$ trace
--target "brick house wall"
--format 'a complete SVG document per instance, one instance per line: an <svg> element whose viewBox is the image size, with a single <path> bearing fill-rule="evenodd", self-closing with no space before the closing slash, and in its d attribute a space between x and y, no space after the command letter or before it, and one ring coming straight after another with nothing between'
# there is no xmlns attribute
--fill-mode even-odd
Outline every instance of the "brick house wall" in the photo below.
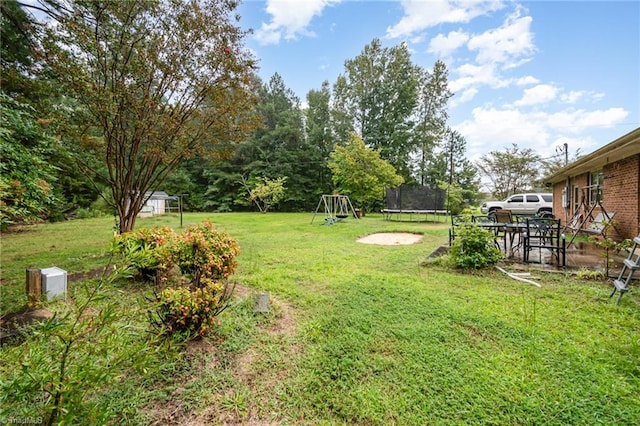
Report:
<svg viewBox="0 0 640 426"><path fill-rule="evenodd" d="M576 209L576 198L583 218L596 218L601 209L592 209L591 206L580 203L583 191L590 183L589 176L601 173L600 177L601 203L607 213L615 213L614 220L619 235L607 234L615 239L631 239L637 237L640 233L640 126L626 134L558 170L545 178L546 184L552 187L554 196L554 217L561 219L563 223L573 229L579 226L586 228L590 226L590 220L583 222L574 213ZM562 205L562 190L569 184L570 207L566 208ZM574 192L576 185L579 189L577 198Z"/></svg>
<svg viewBox="0 0 640 426"><path fill-rule="evenodd" d="M640 226L639 222L640 210L640 154L606 165L603 169L604 174L603 197L603 205L608 212L615 212L614 221L618 222L617 227L620 232L622 238L635 238L640 232Z"/></svg>
<svg viewBox="0 0 640 426"><path fill-rule="evenodd" d="M562 225L567 224L572 219L574 212L574 206L581 203L581 198L583 194L582 189L588 185L588 174L586 173L571 178L570 181L569 207L565 208L562 204L562 191L564 190L566 183L565 181L554 184L553 189L553 207L554 217L561 220ZM577 200L575 197L574 189L576 185L579 187ZM588 197L588 193L584 195ZM584 201L588 203L588 199Z"/></svg>
<svg viewBox="0 0 640 426"><path fill-rule="evenodd" d="M602 204L605 210L609 213L615 212L614 220L618 231L617 239L633 238L640 234L640 154L632 156L603 166L604 180L602 190ZM561 219L563 226L573 218L575 198L574 189L576 185L581 189L577 192L582 198L582 189L589 185L587 172L570 178L571 191L570 198L570 208L562 207L562 192L567 182L558 182L553 185L553 192L554 198L553 205L554 217ZM592 213L594 217L600 212L601 208L595 207ZM590 224L586 222L585 227ZM580 203L580 198L576 201Z"/></svg>

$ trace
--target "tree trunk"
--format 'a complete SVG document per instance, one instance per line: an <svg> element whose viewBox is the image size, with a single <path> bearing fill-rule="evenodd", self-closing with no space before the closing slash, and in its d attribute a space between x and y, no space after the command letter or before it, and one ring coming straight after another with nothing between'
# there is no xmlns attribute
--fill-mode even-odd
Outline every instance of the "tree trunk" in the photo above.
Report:
<svg viewBox="0 0 640 426"><path fill-rule="evenodd" d="M120 216L119 219L119 228L120 234L122 234L128 232L133 231L137 214L132 214L131 210L124 216Z"/></svg>
<svg viewBox="0 0 640 426"><path fill-rule="evenodd" d="M135 196L128 199L119 200L118 207L119 233L121 234L132 231L134 228L138 213L141 209L143 199L139 196Z"/></svg>

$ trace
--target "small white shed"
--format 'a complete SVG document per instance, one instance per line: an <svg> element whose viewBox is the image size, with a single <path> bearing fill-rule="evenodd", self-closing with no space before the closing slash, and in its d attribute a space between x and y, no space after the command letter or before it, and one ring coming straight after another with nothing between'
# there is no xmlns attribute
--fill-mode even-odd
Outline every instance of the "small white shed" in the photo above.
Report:
<svg viewBox="0 0 640 426"><path fill-rule="evenodd" d="M164 214L173 210L177 210L178 207L173 207L171 203L176 204L180 201L177 196L171 196L163 191L154 191L145 193L145 197L147 201L138 215L140 217L148 217L161 214Z"/></svg>

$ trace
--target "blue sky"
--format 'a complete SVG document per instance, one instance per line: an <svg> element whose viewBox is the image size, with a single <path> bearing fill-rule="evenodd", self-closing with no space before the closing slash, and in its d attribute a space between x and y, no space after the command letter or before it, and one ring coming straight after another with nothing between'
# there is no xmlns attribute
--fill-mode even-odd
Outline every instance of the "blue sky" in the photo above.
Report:
<svg viewBox="0 0 640 426"><path fill-rule="evenodd" d="M430 0L374 1L318 0L244 0L239 9L241 27L255 31L245 42L259 60L259 74L265 82L277 71L304 104L308 90L319 89L324 79L333 85L338 75L344 72L344 62L359 55L366 44L378 37L386 47L406 42L411 50L413 63L430 70L437 59L445 61L449 71L449 87L455 95L449 102L450 126L466 137L469 157L475 159L492 150L500 150L515 143L522 148L531 148L544 157L557 155L557 148L567 144L572 157L578 148L582 154L587 154L640 126L640 1L534 1L522 2L497 0L477 1Z"/></svg>

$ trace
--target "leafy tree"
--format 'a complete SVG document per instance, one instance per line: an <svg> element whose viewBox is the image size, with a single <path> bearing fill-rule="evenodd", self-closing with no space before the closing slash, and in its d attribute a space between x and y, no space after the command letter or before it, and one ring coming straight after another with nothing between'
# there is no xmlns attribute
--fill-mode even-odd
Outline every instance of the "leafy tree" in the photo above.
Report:
<svg viewBox="0 0 640 426"><path fill-rule="evenodd" d="M578 160L582 156L580 148L576 149L569 159L568 147L566 143L561 152L551 158L543 159L541 161L543 169L542 176L548 176L556 172L567 165L572 163Z"/></svg>
<svg viewBox="0 0 640 426"><path fill-rule="evenodd" d="M242 183L245 175L249 175L250 166L245 166L239 162L234 157L234 161L229 161L210 163L204 170L203 176L206 180L207 184L204 194L204 210L209 211L217 211L221 212L232 211L240 209L247 209L251 204L247 199Z"/></svg>
<svg viewBox="0 0 640 426"><path fill-rule="evenodd" d="M44 219L49 216L57 200L53 191L56 169L47 159L56 148L57 141L45 133L33 116L33 109L12 99L4 94L0 94L0 156L1 160L0 165L0 228L4 229L11 224Z"/></svg>
<svg viewBox="0 0 640 426"><path fill-rule="evenodd" d="M443 190L446 191L447 197L446 207L449 213L453 215L459 215L463 210L464 204L465 206L465 201L462 188L455 184L450 184L443 181L438 182L438 187Z"/></svg>
<svg viewBox="0 0 640 426"><path fill-rule="evenodd" d="M0 87L4 93L17 100L38 109L39 103L55 94L57 87L46 80L48 68L38 59L40 25L32 16L23 9L26 5L15 0L1 0L0 5L0 52L0 63L2 71L0 75Z"/></svg>
<svg viewBox="0 0 640 426"><path fill-rule="evenodd" d="M111 193L108 199L118 213L120 233L133 229L137 215L145 200L145 192L156 188L184 160L195 156L214 157L227 154L256 122L248 113L255 103L251 75L255 60L241 47L245 35L229 17L237 5L235 1L221 2L210 0L180 2L112 1L99 2L47 3L48 12L57 22L50 27L44 40L47 62L55 72L58 82L77 102L74 114L77 119L76 129L82 137L81 149L98 157L105 167L82 163L97 179L106 183Z"/></svg>
<svg viewBox="0 0 640 426"><path fill-rule="evenodd" d="M51 70L41 60L39 40L41 25L24 9L38 7L32 3L28 5L12 0L0 1L0 36L2 43L0 54L0 62L2 69L0 73L0 86L3 92L22 105L29 105L28 113L49 135L60 134L60 126L66 119L65 114L68 103L64 101L64 93L51 78ZM55 149L49 150L46 157L47 163L56 165L51 172L52 179L48 181L54 185L51 189L56 199L56 206L50 206L47 216L51 219L63 219L63 214L78 207L88 207L98 198L98 193L85 175L79 171L73 158L64 145L56 142Z"/></svg>
<svg viewBox="0 0 640 426"><path fill-rule="evenodd" d="M442 183L446 183L448 188L454 188L458 191L461 198L460 202L462 207L472 204L477 200L480 184L476 167L466 157L466 140L459 132L448 129L442 141L434 152L433 158L430 162L427 172L429 177L427 183L433 186L437 185L442 187ZM453 194L449 191L448 195L449 197Z"/></svg>
<svg viewBox="0 0 640 426"><path fill-rule="evenodd" d="M264 176L285 177L289 180L285 197L277 207L282 210L307 210L314 207L319 194L330 192L332 188L331 174L326 164L333 147L333 137L330 130L330 83L324 82L320 90L311 90L307 95L309 106L306 110L301 110L299 100L285 84L281 76L275 73L267 84L262 84L258 92L260 100L255 112L261 117L263 125L238 147L233 156L226 161L210 162L204 166L202 175L204 182L204 208L208 210L227 211L246 208L251 205L246 196L245 184L253 186Z"/></svg>
<svg viewBox="0 0 640 426"><path fill-rule="evenodd" d="M508 148L503 151L492 151L485 155L477 162L477 166L481 173L490 181L491 185L490 189L493 196L502 199L513 193L522 192L535 187L540 176L540 156L531 149L521 149L514 143L511 148Z"/></svg>
<svg viewBox="0 0 640 426"><path fill-rule="evenodd" d="M211 162L205 158L193 158L185 161L167 177L162 186L157 189L163 190L172 195L181 194L187 194L183 196L183 209L189 211L201 211L205 210L205 193L207 180L204 176L206 169L210 166Z"/></svg>
<svg viewBox="0 0 640 426"><path fill-rule="evenodd" d="M287 179L286 176L274 179L264 178L259 179L255 186L249 191L249 199L254 202L262 213L267 213L270 208L276 205L284 198L285 192L285 184Z"/></svg>
<svg viewBox="0 0 640 426"><path fill-rule="evenodd" d="M235 156L236 172L246 176L248 182L252 182L264 176L269 176L273 179L286 176L290 185L279 207L285 210L310 209L317 197L315 187L317 173L315 169L318 159L317 152L304 135L303 118L299 100L291 89L287 88L281 76L276 73L270 79L259 91L260 101L256 109L264 124L241 146Z"/></svg>
<svg viewBox="0 0 640 426"><path fill-rule="evenodd" d="M332 105L330 111L330 121L331 131L334 137L334 143L340 144L348 141L352 133L356 132L355 123L353 115L353 108L351 104L351 99L349 93L349 84L345 76L339 75L333 86L333 92Z"/></svg>
<svg viewBox="0 0 640 426"><path fill-rule="evenodd" d="M12 95L24 92L24 87L28 81L25 77L26 72L31 69L33 63L35 23L29 17L16 0L3 0L0 4L0 37L2 41L0 49L0 62L2 69L0 76L0 86L5 93Z"/></svg>
<svg viewBox="0 0 640 426"><path fill-rule="evenodd" d="M416 124L413 134L413 143L415 147L415 155L416 161L415 170L419 182L423 185L428 184L435 185L438 180L449 181L443 177L446 169L441 166L447 163L442 161L442 156L436 152L439 146L441 152L451 152L445 147L441 146L445 140L445 136L447 132L447 124L448 114L446 108L448 100L453 94L448 90L448 72L445 63L439 60L435 64L432 72L424 71L420 73L418 102L415 113Z"/></svg>
<svg viewBox="0 0 640 426"><path fill-rule="evenodd" d="M413 123L411 117L417 102L418 70L411 62L408 47L404 43L391 48L383 48L379 39L374 39L355 59L345 61L345 73L339 76L334 87L334 112L333 116L337 135L343 138L350 130L360 134L367 145L380 150L381 158L388 160L405 179L410 178L411 172L410 168L411 138Z"/></svg>
<svg viewBox="0 0 640 426"><path fill-rule="evenodd" d="M391 164L381 158L380 152L367 147L362 139L353 133L350 139L345 146L336 145L330 156L329 168L333 171L333 181L338 191L348 194L354 202L363 207L369 207L372 203L383 199L385 188L396 187L404 181Z"/></svg>
<svg viewBox="0 0 640 426"><path fill-rule="evenodd" d="M334 142L334 137L331 131L331 93L328 81L324 81L320 90L312 90L307 93L307 101L308 107L305 112L306 135L309 147L312 151L312 163L309 164L309 169L313 174L316 183L313 186L316 190L315 194L317 199L321 194L330 193L332 184L331 177L331 173L327 165L331 151L332 153Z"/></svg>

